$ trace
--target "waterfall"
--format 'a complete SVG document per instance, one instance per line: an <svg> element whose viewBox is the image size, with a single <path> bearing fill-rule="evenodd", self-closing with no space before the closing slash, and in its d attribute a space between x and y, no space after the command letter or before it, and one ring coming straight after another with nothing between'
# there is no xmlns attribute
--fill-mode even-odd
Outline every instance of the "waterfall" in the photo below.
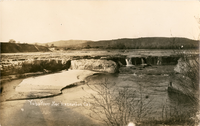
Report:
<svg viewBox="0 0 200 126"><path fill-rule="evenodd" d="M141 65L147 65L144 63L144 59L142 58L141 58Z"/></svg>
<svg viewBox="0 0 200 126"><path fill-rule="evenodd" d="M142 57L141 60L141 64L144 64L144 61Z"/></svg>
<svg viewBox="0 0 200 126"><path fill-rule="evenodd" d="M134 66L132 63L131 58L127 58L125 59L126 63L126 66Z"/></svg>

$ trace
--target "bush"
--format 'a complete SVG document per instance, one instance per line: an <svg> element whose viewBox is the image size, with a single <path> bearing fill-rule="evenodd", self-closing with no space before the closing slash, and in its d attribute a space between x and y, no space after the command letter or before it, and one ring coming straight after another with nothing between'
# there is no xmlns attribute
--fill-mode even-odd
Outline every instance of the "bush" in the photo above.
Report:
<svg viewBox="0 0 200 126"><path fill-rule="evenodd" d="M130 121L132 122L134 118L135 123L140 123L143 119L151 114L151 107L152 109L151 102L153 100L146 97L146 99L143 94L143 89L141 85L140 86L140 90L138 91L134 91L126 87L122 88L120 88L110 89L115 85L109 85L107 79L102 83L93 85L88 85L92 90L96 92L96 94L90 94L90 97L85 98L82 100L87 101L89 100L91 106L89 109L91 112L89 116L92 118L105 122L107 125L118 126L122 126L127 125Z"/></svg>

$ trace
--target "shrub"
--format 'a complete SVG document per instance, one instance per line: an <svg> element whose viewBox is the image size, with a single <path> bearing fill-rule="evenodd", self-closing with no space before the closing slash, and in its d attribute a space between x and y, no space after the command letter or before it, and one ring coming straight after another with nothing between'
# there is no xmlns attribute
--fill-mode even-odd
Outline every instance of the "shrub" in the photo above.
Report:
<svg viewBox="0 0 200 126"><path fill-rule="evenodd" d="M84 98L84 102L90 100L91 107L89 109L91 112L89 116L92 118L105 122L107 125L118 126L122 126L127 125L130 121L134 121L137 123L141 122L141 121L151 113L151 103L152 99L144 98L142 86L140 84L140 90L138 91L133 91L133 90L126 87L122 88L118 88L112 89L113 85L109 85L107 79L102 83L93 85L88 85L92 90L96 92L95 94L90 94L90 97Z"/></svg>

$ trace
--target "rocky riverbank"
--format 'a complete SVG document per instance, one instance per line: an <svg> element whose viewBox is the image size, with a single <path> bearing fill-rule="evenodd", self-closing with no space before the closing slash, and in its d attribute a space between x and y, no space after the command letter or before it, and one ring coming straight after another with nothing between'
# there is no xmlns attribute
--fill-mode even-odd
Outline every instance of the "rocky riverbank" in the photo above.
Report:
<svg viewBox="0 0 200 126"><path fill-rule="evenodd" d="M105 67L104 63L108 63L109 62L114 61L115 67L113 71L118 71L116 65L125 66L127 65L126 60L128 58L130 62L134 65L148 64L149 65L173 65L177 64L178 58L179 57L173 56L157 56L137 55L132 56L122 55L101 55L89 56L91 55L77 56L57 55L44 54L40 55L35 54L31 55L26 54L22 55L2 55L0 67L2 76L11 75L21 74L33 72L53 72L60 71L65 69L69 69L71 65L71 62L76 62L76 64L82 62L83 64L81 65L85 64L91 60L91 64L94 60L96 64L92 64L96 66L91 66L90 68L86 68L91 70L96 69L97 63L99 67L104 66L105 69ZM102 71L101 68L97 68L99 70ZM109 67L110 65L106 66Z"/></svg>

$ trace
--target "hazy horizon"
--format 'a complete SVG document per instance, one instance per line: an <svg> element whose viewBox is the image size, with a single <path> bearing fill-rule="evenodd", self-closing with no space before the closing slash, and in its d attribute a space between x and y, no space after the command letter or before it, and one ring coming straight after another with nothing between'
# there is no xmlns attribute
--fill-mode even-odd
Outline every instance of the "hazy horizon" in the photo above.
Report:
<svg viewBox="0 0 200 126"><path fill-rule="evenodd" d="M36 44L34 43L41 44L50 43L54 42L67 41L91 41L95 42L100 41L105 41L109 40L107 41L112 40L127 39L132 39L147 38L183 38L192 40L196 40L194 39L193 39L182 37L139 37L137 38L121 38L109 39L95 40L77 40L73 39L65 40L61 40L46 42L29 42L29 44ZM0 42L4 42L8 43L10 41L0 41ZM28 42L26 42L20 41L21 44L26 43ZM18 41L15 42L18 43Z"/></svg>
<svg viewBox="0 0 200 126"><path fill-rule="evenodd" d="M124 38L158 37L181 37L195 40L199 39L200 30L198 22L196 18L200 18L200 1L2 1L0 4L0 18L1 16L0 25L0 42L6 42L13 38L16 42L35 43L43 43L66 40L90 40L88 41L108 40Z"/></svg>

